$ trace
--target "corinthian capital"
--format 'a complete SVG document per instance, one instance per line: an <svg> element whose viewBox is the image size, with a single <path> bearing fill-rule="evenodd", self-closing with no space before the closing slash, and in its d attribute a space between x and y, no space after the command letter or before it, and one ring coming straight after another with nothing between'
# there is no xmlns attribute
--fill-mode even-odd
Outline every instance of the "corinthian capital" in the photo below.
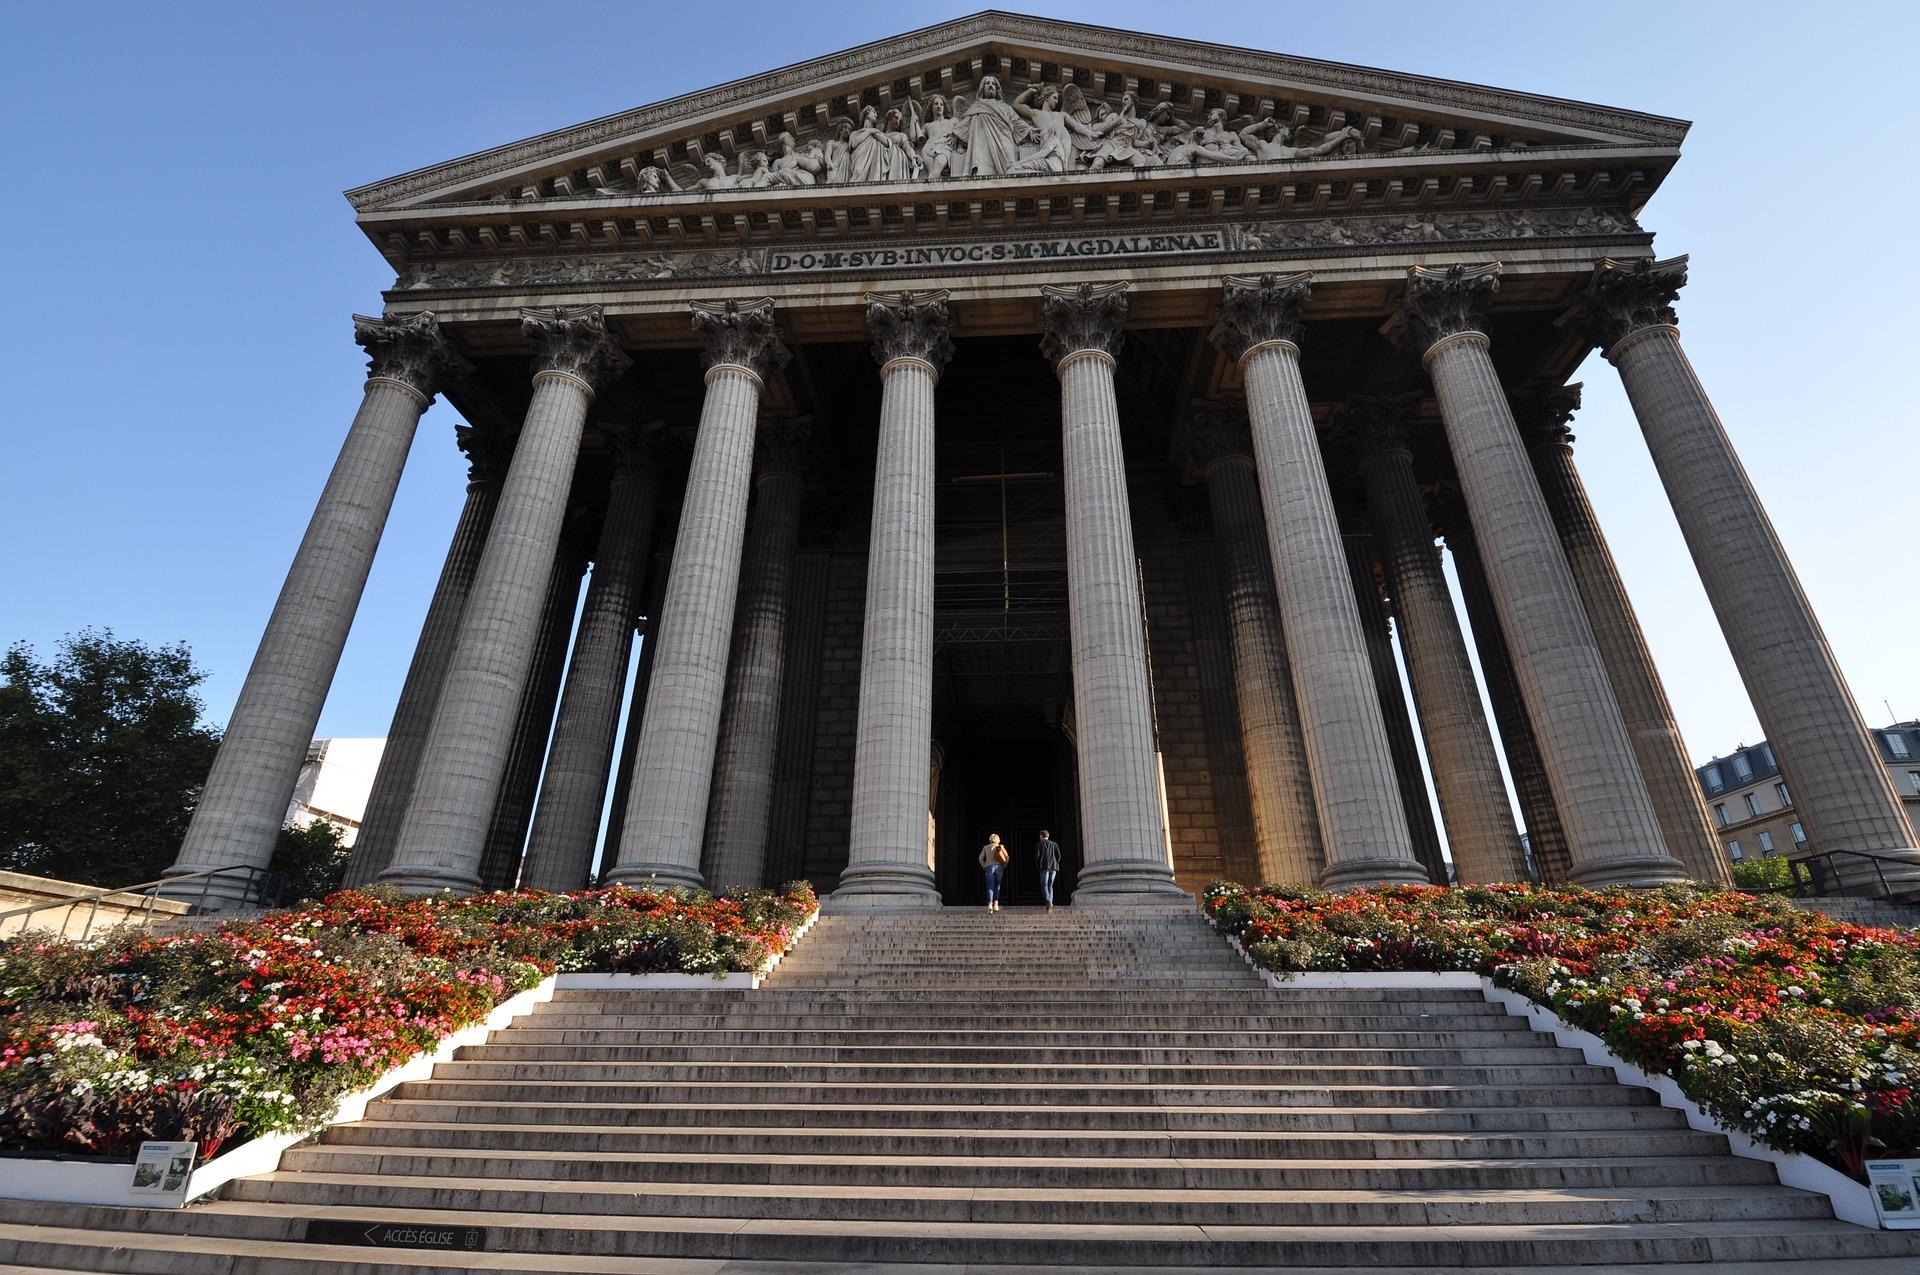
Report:
<svg viewBox="0 0 1920 1275"><path fill-rule="evenodd" d="M1282 341L1297 345L1303 325L1302 313L1310 291L1308 272L1225 277L1220 316L1209 336L1215 345L1236 362L1263 343Z"/></svg>
<svg viewBox="0 0 1920 1275"><path fill-rule="evenodd" d="M758 424L754 458L755 468L761 476L779 474L805 477L815 456L812 416L778 417L763 416Z"/></svg>
<svg viewBox="0 0 1920 1275"><path fill-rule="evenodd" d="M535 373L555 372L574 377L595 392L632 363L606 330L603 312L599 305L573 308L522 309L522 332L535 344Z"/></svg>
<svg viewBox="0 0 1920 1275"><path fill-rule="evenodd" d="M916 359L930 364L937 373L945 367L954 350L949 331L948 291L937 290L928 292L870 293L867 297L867 320L873 339L873 357L884 368L896 359Z"/></svg>
<svg viewBox="0 0 1920 1275"><path fill-rule="evenodd" d="M1128 309L1125 282L1101 284L1085 283L1074 286L1047 286L1042 288L1043 355L1056 367L1072 354L1089 350L1116 357L1124 341L1123 327Z"/></svg>
<svg viewBox="0 0 1920 1275"><path fill-rule="evenodd" d="M1645 259L1629 262L1605 259L1595 269L1584 292L1577 299L1577 318L1594 344L1606 352L1633 333L1649 327L1677 325L1677 316L1672 304L1687 280L1687 256L1658 261Z"/></svg>
<svg viewBox="0 0 1920 1275"><path fill-rule="evenodd" d="M1501 265L1495 262L1472 265L1457 265L1436 269L1417 266L1409 268L1407 291L1389 330L1393 338L1423 353L1443 339L1471 332L1484 333L1486 326L1484 304L1498 290Z"/></svg>
<svg viewBox="0 0 1920 1275"><path fill-rule="evenodd" d="M368 376L401 382L429 402L446 377L470 371L472 366L457 354L441 332L434 314L425 312L388 319L354 315L354 339L369 355Z"/></svg>
<svg viewBox="0 0 1920 1275"><path fill-rule="evenodd" d="M781 339L774 317L774 303L771 297L744 304L732 299L722 302L693 302L691 308L693 329L702 340L704 360L709 369L723 365L740 367L763 379L785 366L792 357Z"/></svg>
<svg viewBox="0 0 1920 1275"><path fill-rule="evenodd" d="M1194 465L1204 472L1220 462L1237 458L1252 459L1254 452L1245 400L1237 399L1198 403L1191 410L1182 442L1183 449Z"/></svg>
<svg viewBox="0 0 1920 1275"><path fill-rule="evenodd" d="M499 482L504 477L518 436L517 430L456 425L456 444L469 461L469 481L473 483Z"/></svg>
<svg viewBox="0 0 1920 1275"><path fill-rule="evenodd" d="M1382 453L1411 450L1409 422L1419 405L1422 397L1417 391L1394 394L1357 394L1349 396L1337 424L1338 439L1355 461L1362 464Z"/></svg>
<svg viewBox="0 0 1920 1275"><path fill-rule="evenodd" d="M1570 419L1580 406L1582 387L1580 383L1564 385L1541 381L1514 387L1507 392L1510 408L1524 441L1529 447L1556 446L1571 447L1575 437L1570 428Z"/></svg>

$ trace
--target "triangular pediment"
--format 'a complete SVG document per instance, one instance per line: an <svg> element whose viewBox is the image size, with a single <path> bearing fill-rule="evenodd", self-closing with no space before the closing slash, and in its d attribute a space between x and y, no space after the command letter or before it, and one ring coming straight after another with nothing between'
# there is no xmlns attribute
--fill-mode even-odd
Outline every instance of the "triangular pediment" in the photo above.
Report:
<svg viewBox="0 0 1920 1275"><path fill-rule="evenodd" d="M709 202L744 190L800 196L903 182L933 183L949 194L1095 170L1150 179L1227 166L1284 170L1307 162L1427 159L1478 152L1602 148L1671 153L1687 131L1683 121L1558 99L1320 61L999 12L985 12L468 156L347 192L363 220L480 205L618 209ZM986 77L996 78L1011 141L988 122L973 156L964 111L993 94ZM943 173L930 173L935 99L964 112ZM1080 127L1055 121L1054 155L1027 110L1045 108L1044 85ZM857 161L848 152L868 140Z"/></svg>

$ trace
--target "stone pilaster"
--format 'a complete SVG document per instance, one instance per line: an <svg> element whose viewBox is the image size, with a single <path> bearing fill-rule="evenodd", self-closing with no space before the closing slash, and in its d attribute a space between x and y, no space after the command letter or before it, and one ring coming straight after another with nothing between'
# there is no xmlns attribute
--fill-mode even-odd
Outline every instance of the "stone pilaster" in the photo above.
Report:
<svg viewBox="0 0 1920 1275"><path fill-rule="evenodd" d="M1391 617L1381 595L1381 573L1372 536L1364 530L1364 520L1353 514L1343 523L1343 545L1356 608L1367 647L1372 686L1386 735L1413 855L1430 881L1445 884L1448 875L1412 720L1394 651Z"/></svg>
<svg viewBox="0 0 1920 1275"><path fill-rule="evenodd" d="M523 312L523 331L535 349L533 393L449 663L413 793L391 864L379 880L412 892L476 889L480 860L509 756L520 702L544 622L544 610L587 409L598 386L623 372L629 362L608 332L598 307Z"/></svg>
<svg viewBox="0 0 1920 1275"><path fill-rule="evenodd" d="M1442 525L1460 586L1461 601L1473 633L1476 653L1539 878L1546 884L1561 884L1570 880L1571 858L1547 776L1481 562L1478 546L1457 493L1451 493L1442 514Z"/></svg>
<svg viewBox="0 0 1920 1275"><path fill-rule="evenodd" d="M883 385L869 552L848 862L830 902L836 908L938 907L941 903L925 853L929 795L924 760L932 742L935 386L953 351L945 292L916 294L874 294L868 298L868 321Z"/></svg>
<svg viewBox="0 0 1920 1275"><path fill-rule="evenodd" d="M608 502L594 557L593 569L566 678L521 877L523 887L561 891L578 890L584 883L593 855L613 759L612 755L631 650L643 568L649 556L660 484L646 444L634 431L608 431L607 438L612 471Z"/></svg>
<svg viewBox="0 0 1920 1275"><path fill-rule="evenodd" d="M758 888L764 881L785 670L786 634L801 510L813 445L808 420L764 421L756 447L756 473L741 567L742 582L724 700L703 854L703 877L716 888L740 885Z"/></svg>
<svg viewBox="0 0 1920 1275"><path fill-rule="evenodd" d="M1575 466L1569 418L1579 404L1581 386L1534 385L1508 395L1595 636L1668 847L1694 880L1722 884L1731 881L1727 860L1715 834L1679 728L1622 579Z"/></svg>
<svg viewBox="0 0 1920 1275"><path fill-rule="evenodd" d="M469 482L465 501L403 685L343 882L349 888L371 883L388 865L414 783L452 646L493 517L513 438L463 425L456 428L457 443L469 458Z"/></svg>
<svg viewBox="0 0 1920 1275"><path fill-rule="evenodd" d="M1073 687L1079 744L1078 754L1083 860L1073 897L1074 905L1156 901L1178 897L1163 818L1139 580L1113 376L1127 308L1124 284L1085 285L1042 289L1043 352L1055 368L1061 384ZM924 748L906 763L917 765L927 754Z"/></svg>
<svg viewBox="0 0 1920 1275"><path fill-rule="evenodd" d="M506 763L483 844L479 873L483 890L511 889L517 884L555 720L575 614L580 602L580 584L587 560L575 528L562 536L542 610L542 619L513 726Z"/></svg>
<svg viewBox="0 0 1920 1275"><path fill-rule="evenodd" d="M1436 549L1432 524L1414 472L1405 419L1417 406L1418 396L1358 396L1348 401L1342 420L1344 436L1366 491L1368 516L1386 573L1404 657L1456 874L1465 883L1523 881L1527 874L1496 752L1455 610Z"/></svg>
<svg viewBox="0 0 1920 1275"><path fill-rule="evenodd" d="M433 315L425 312L399 319L355 318L355 339L371 356L363 399L320 497L268 622L179 851L166 876L179 876L214 869L267 868L366 581L418 423L442 378L466 366L443 338ZM259 884L237 871L216 879L203 893L212 906L244 897ZM181 894L203 898L202 882L181 885Z"/></svg>
<svg viewBox="0 0 1920 1275"><path fill-rule="evenodd" d="M1789 785L1812 851L1847 850L1884 857L1890 879L1920 880L1920 856L1914 832L1849 687L1773 526L1682 346L1672 303L1686 280L1686 257L1657 262L1603 262L1581 302L1590 335L1619 370L1654 461L1757 716ZM1836 864L1843 878L1872 876L1843 861Z"/></svg>
<svg viewBox="0 0 1920 1275"><path fill-rule="evenodd" d="M1305 275L1229 278L1213 340L1242 369L1288 656L1315 795L1326 863L1321 881L1331 888L1426 881L1428 875L1414 857L1350 583L1339 529L1300 369L1299 340L1309 281Z"/></svg>
<svg viewBox="0 0 1920 1275"><path fill-rule="evenodd" d="M790 357L777 332L771 298L757 303L695 303L691 317L707 362L706 391L681 515L640 741L637 747L628 808L610 881L640 884L652 878L664 884L701 885L700 861L737 596L757 418L764 379L784 365Z"/></svg>
<svg viewBox="0 0 1920 1275"><path fill-rule="evenodd" d="M1498 288L1498 265L1413 268L1395 334L1421 355L1435 388L1472 526L1482 548L1487 574L1572 854L1574 879L1584 885L1656 885L1685 879L1685 868L1667 852L1610 681L1491 359L1482 305Z"/></svg>
<svg viewBox="0 0 1920 1275"><path fill-rule="evenodd" d="M1186 439L1189 454L1205 475L1214 534L1224 558L1234 685L1261 882L1308 887L1318 885L1323 856L1311 781L1285 649L1284 623L1274 594L1273 573L1244 403L1205 405L1194 411Z"/></svg>

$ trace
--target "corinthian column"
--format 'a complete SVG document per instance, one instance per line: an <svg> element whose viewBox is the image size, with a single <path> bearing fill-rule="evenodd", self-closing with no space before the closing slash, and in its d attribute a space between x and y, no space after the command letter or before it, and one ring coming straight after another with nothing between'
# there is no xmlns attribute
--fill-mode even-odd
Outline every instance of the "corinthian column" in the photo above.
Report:
<svg viewBox="0 0 1920 1275"><path fill-rule="evenodd" d="M521 877L523 887L568 892L582 888L592 857L612 763L612 752L634 633L641 572L649 554L659 485L644 442L632 431L617 431L606 436L614 471L589 585L559 707Z"/></svg>
<svg viewBox="0 0 1920 1275"><path fill-rule="evenodd" d="M391 864L379 880L411 892L471 891L479 885L479 864L510 751L519 706L545 618L544 611L586 414L596 388L630 363L607 332L598 306L569 310L523 311L522 328L535 350L532 397L449 662L413 793Z"/></svg>
<svg viewBox="0 0 1920 1275"><path fill-rule="evenodd" d="M940 907L927 852L929 773L924 761L932 747L935 386L952 353L946 292L869 295L867 315L883 386L871 525L848 864L830 901L835 908Z"/></svg>
<svg viewBox="0 0 1920 1275"><path fill-rule="evenodd" d="M1686 879L1685 868L1665 850L1658 823L1591 628L1492 362L1481 306L1499 285L1496 265L1412 270L1395 334L1419 352L1433 381L1471 520L1572 854L1574 881L1588 886L1657 885Z"/></svg>
<svg viewBox="0 0 1920 1275"><path fill-rule="evenodd" d="M1686 280L1686 257L1657 262L1603 262L1582 301L1591 336L1618 368L1679 524L1768 742L1776 754L1813 850L1848 850L1879 855L1903 882L1920 878L1920 852L1898 796L1839 666L1772 524L1682 347L1672 303Z"/></svg>
<svg viewBox="0 0 1920 1275"><path fill-rule="evenodd" d="M1182 895L1173 879L1169 842L1163 822L1138 567L1132 533L1113 373L1127 307L1123 284L1042 289L1043 352L1055 367L1061 384L1072 664L1084 857L1073 897L1074 905L1156 901ZM915 765L927 755L924 749L909 760Z"/></svg>
<svg viewBox="0 0 1920 1275"><path fill-rule="evenodd" d="M1206 406L1195 411L1186 437L1189 454L1205 473L1213 529L1225 559L1235 689L1261 882L1310 888L1318 883L1323 855L1305 749L1286 656L1283 622L1274 593L1273 574L1244 404L1234 403Z"/></svg>
<svg viewBox="0 0 1920 1275"><path fill-rule="evenodd" d="M1574 462L1569 416L1579 407L1581 386L1537 385L1513 393L1509 397L1602 656L1668 848L1696 880L1724 884L1730 880L1726 857L1714 832L1677 723L1622 580Z"/></svg>
<svg viewBox="0 0 1920 1275"><path fill-rule="evenodd" d="M749 514L741 572L743 581L725 693L702 863L705 879L717 887L763 884L784 680L786 637L791 582L811 439L806 421L764 421L756 447L757 474Z"/></svg>
<svg viewBox="0 0 1920 1275"><path fill-rule="evenodd" d="M469 458L469 482L465 502L403 684L343 883L350 888L369 884L387 867L414 783L446 665L492 520L514 435L456 426L457 443Z"/></svg>
<svg viewBox="0 0 1920 1275"><path fill-rule="evenodd" d="M431 312L391 320L354 316L355 339L371 356L361 403L284 582L169 877L211 869L267 866L347 637L418 423L443 375L466 367L443 339ZM245 898L257 886L237 872L215 880L204 892L210 903ZM181 886L182 895L203 896L199 882Z"/></svg>
<svg viewBox="0 0 1920 1275"><path fill-rule="evenodd" d="M1416 479L1404 419L1417 404L1416 396L1350 398L1342 420L1367 494L1368 516L1381 551L1409 677L1456 873L1463 883L1524 881L1527 874L1492 738L1435 543L1432 525Z"/></svg>
<svg viewBox="0 0 1920 1275"><path fill-rule="evenodd" d="M771 298L755 303L695 303L691 315L707 361L706 391L679 525L641 737L636 752L627 813L610 882L701 885L700 859L731 641L759 402L765 378L790 358L778 336Z"/></svg>
<svg viewBox="0 0 1920 1275"><path fill-rule="evenodd" d="M1242 370L1289 661L1313 784L1326 860L1321 882L1331 889L1428 880L1414 856L1344 557L1341 535L1300 370L1299 339L1309 277L1296 275L1228 279L1213 340Z"/></svg>

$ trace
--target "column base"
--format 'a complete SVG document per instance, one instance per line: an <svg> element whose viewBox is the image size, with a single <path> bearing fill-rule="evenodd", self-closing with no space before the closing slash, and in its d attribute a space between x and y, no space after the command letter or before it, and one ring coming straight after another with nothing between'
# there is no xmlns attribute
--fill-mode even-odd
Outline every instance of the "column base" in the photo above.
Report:
<svg viewBox="0 0 1920 1275"><path fill-rule="evenodd" d="M1175 881L1170 867L1160 860L1121 860L1100 862L1082 867L1073 883L1072 905L1076 907L1140 906L1165 906L1192 899Z"/></svg>
<svg viewBox="0 0 1920 1275"><path fill-rule="evenodd" d="M842 874L837 888L822 900L822 910L828 912L929 911L944 906L931 870L914 865L876 865L850 868Z"/></svg>
<svg viewBox="0 0 1920 1275"><path fill-rule="evenodd" d="M1568 873L1571 884L1593 889L1620 888L1649 888L1686 883L1692 879L1680 861L1664 853L1656 856L1615 857L1587 862L1575 862Z"/></svg>
<svg viewBox="0 0 1920 1275"><path fill-rule="evenodd" d="M219 872L216 866L204 868L189 864L177 864L163 875L163 883L154 890L155 896L192 905L201 912L218 913L258 906L262 874L246 872L240 865L233 865L231 871ZM186 879L180 879L197 873L210 873Z"/></svg>
<svg viewBox="0 0 1920 1275"><path fill-rule="evenodd" d="M406 894L419 896L446 893L463 896L481 892L482 884L477 875L422 871L400 872L389 871L377 878L374 884L392 887Z"/></svg>
<svg viewBox="0 0 1920 1275"><path fill-rule="evenodd" d="M1434 884L1416 861L1397 857L1344 860L1329 864L1321 871L1320 888L1331 891L1344 891L1378 886L1423 885Z"/></svg>
<svg viewBox="0 0 1920 1275"><path fill-rule="evenodd" d="M677 864L643 863L621 865L605 875L600 882L601 889L619 884L634 889L676 887L697 890L706 888L704 879L698 871Z"/></svg>

